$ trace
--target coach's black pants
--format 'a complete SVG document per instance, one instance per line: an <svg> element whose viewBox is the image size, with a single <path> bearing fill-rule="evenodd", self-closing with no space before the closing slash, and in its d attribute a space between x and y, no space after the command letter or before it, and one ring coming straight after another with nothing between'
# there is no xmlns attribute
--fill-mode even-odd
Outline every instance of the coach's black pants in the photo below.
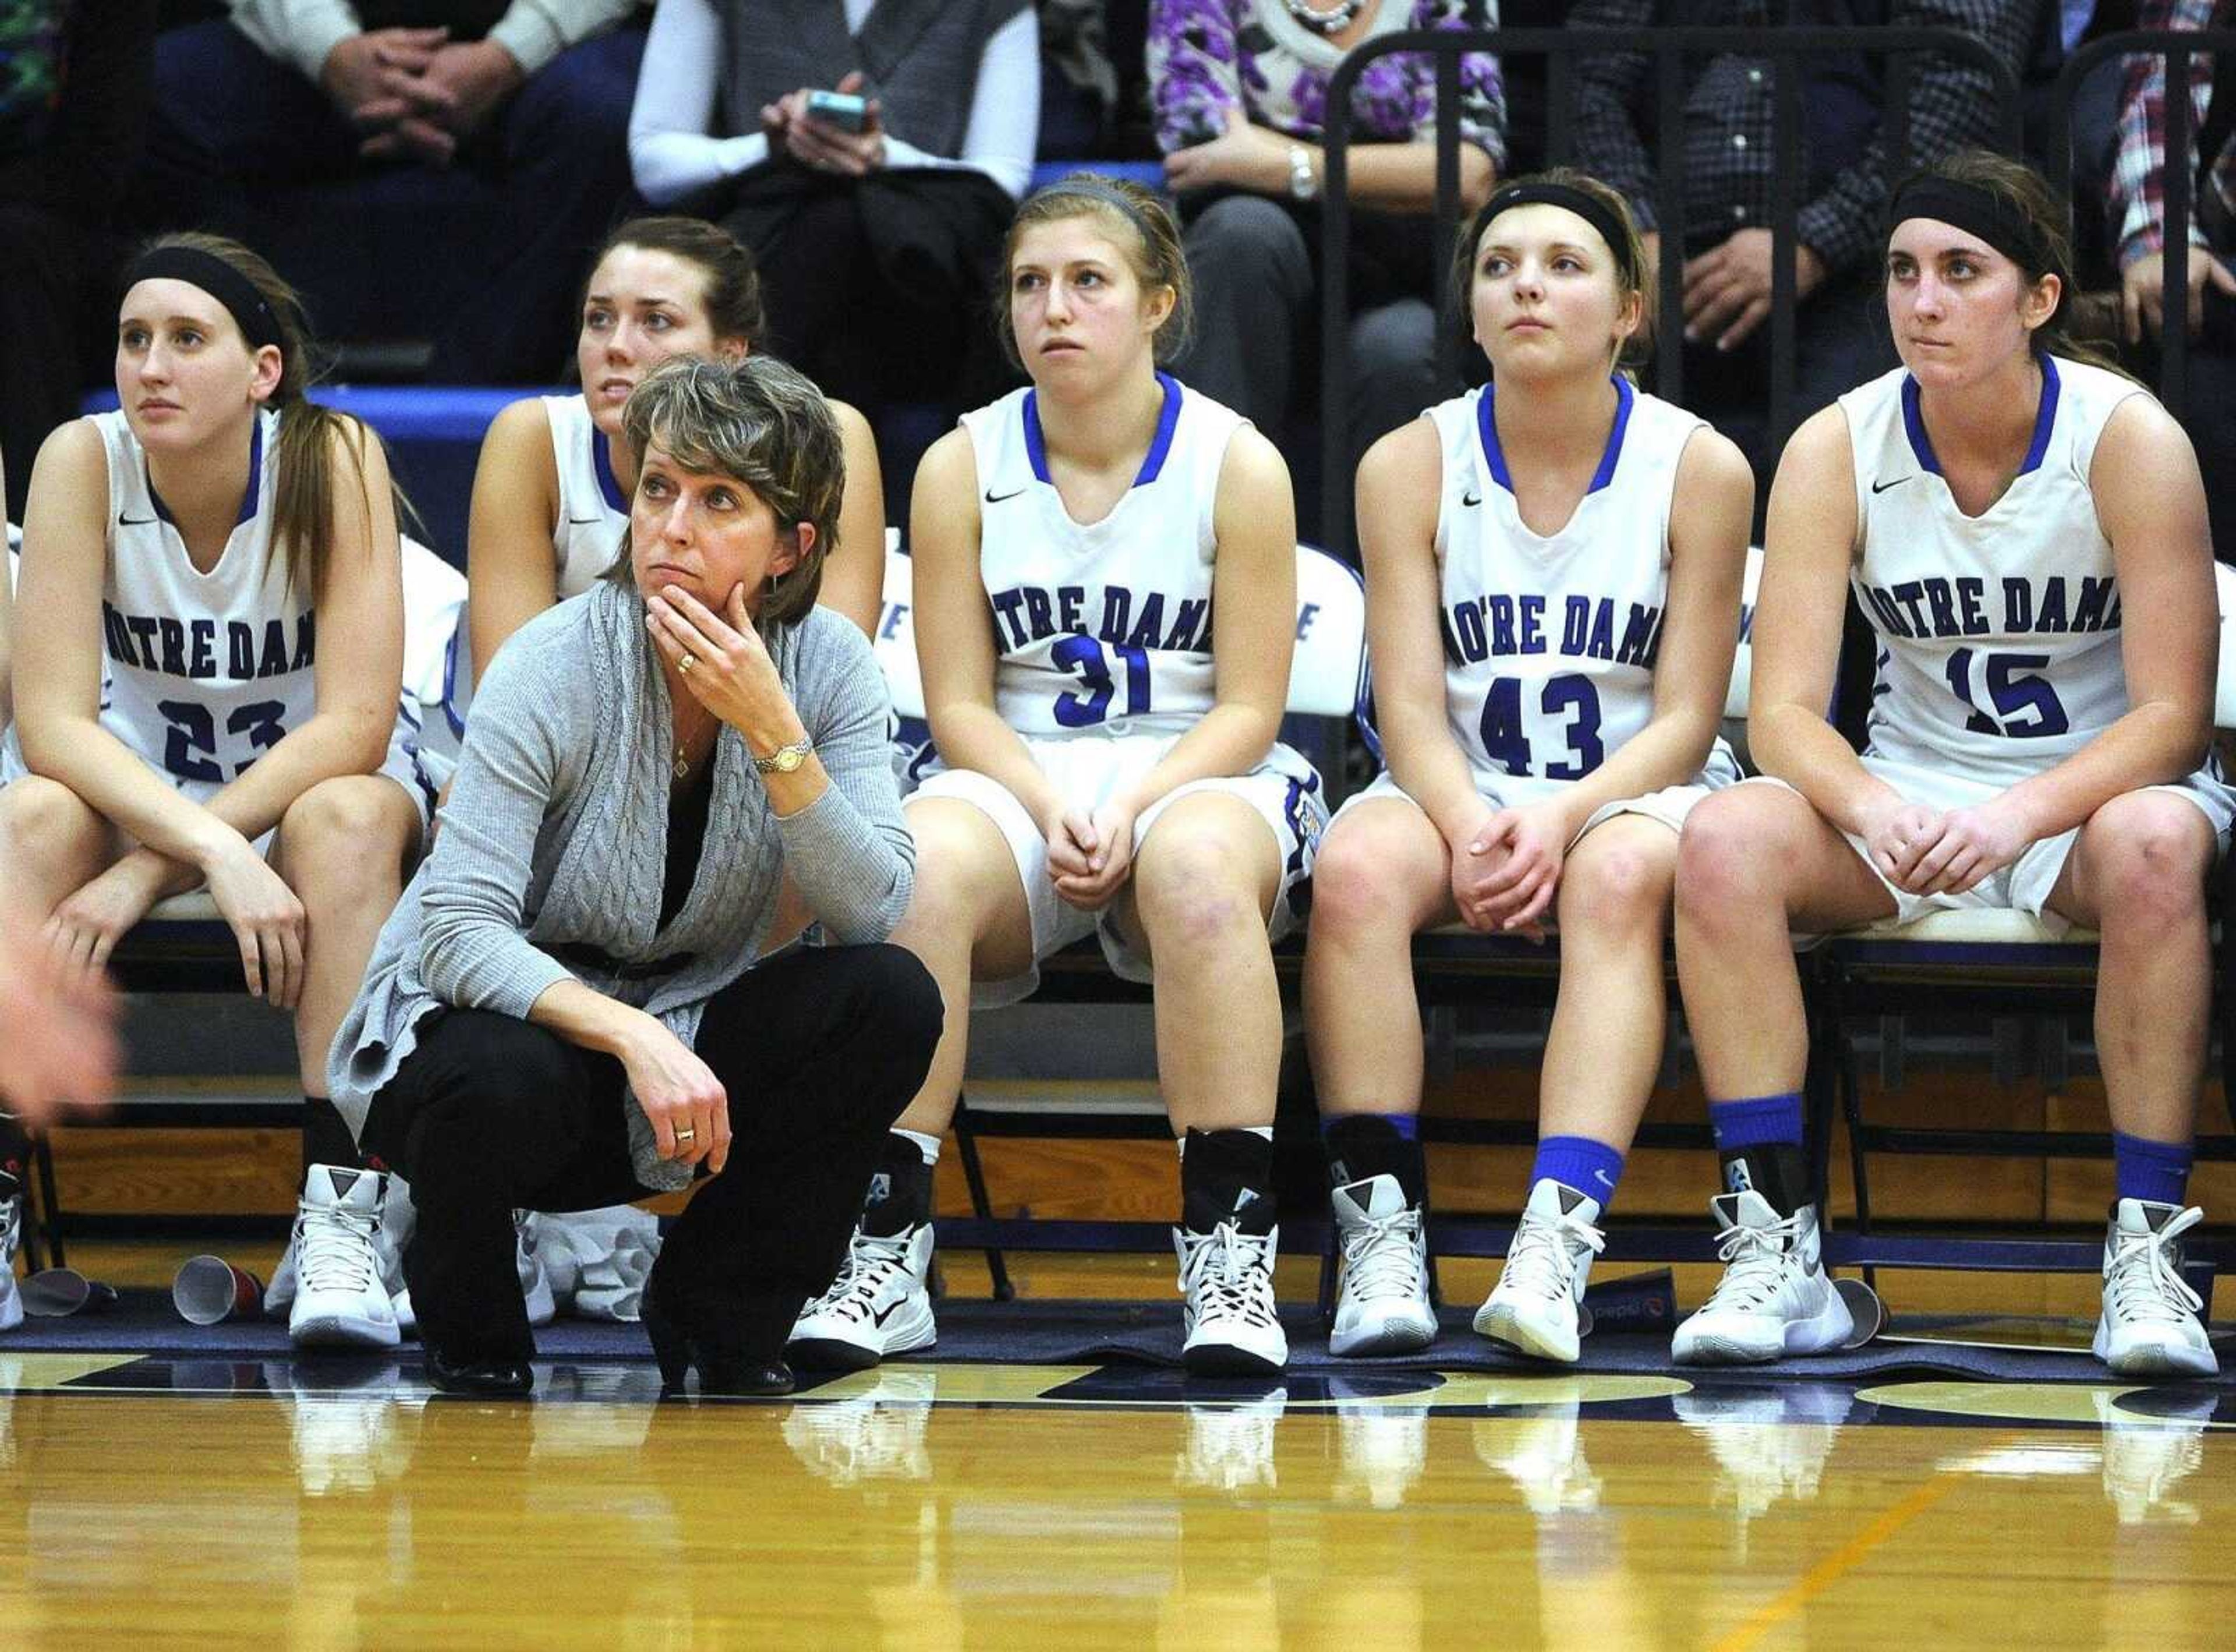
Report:
<svg viewBox="0 0 2236 1652"><path fill-rule="evenodd" d="M738 1338L747 1353L777 1354L802 1304L835 1276L888 1129L922 1083L940 1032L941 996L925 969L902 948L875 946L794 949L755 968L708 1002L695 1050L726 1088L733 1139L726 1171L700 1184L664 1242L653 1284L671 1317ZM411 1182L418 1220L404 1262L423 1337L452 1360L527 1359L534 1347L515 1267L514 1209L588 1209L643 1197L628 1155L623 1065L510 1015L447 1009L424 1021L415 1051L372 1104L362 1145Z"/></svg>

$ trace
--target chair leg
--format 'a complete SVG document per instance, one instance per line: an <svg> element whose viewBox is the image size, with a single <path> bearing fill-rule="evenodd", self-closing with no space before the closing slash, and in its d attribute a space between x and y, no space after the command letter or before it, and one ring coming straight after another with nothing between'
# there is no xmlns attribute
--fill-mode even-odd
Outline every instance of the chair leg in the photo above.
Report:
<svg viewBox="0 0 2236 1652"><path fill-rule="evenodd" d="M1321 1248L1316 1298L1317 1311L1323 1328L1332 1331L1336 1304L1338 1276L1337 1256L1338 1240L1336 1222L1330 1219Z"/></svg>
<svg viewBox="0 0 2236 1652"><path fill-rule="evenodd" d="M993 1216L971 1117L965 1100L959 1096L952 1123L975 1217L990 1221ZM983 1254L989 1268L994 1300L1011 1301L1016 1293L1007 1271L1004 1254L997 1246L989 1245Z"/></svg>
<svg viewBox="0 0 2236 1652"><path fill-rule="evenodd" d="M1839 1073L1843 1113L1849 1136L1851 1175L1856 1197L1856 1220L1858 1234L1868 1235L1872 1230L1866 1153L1863 1135L1864 1128L1861 1099L1858 1060L1851 1040L1843 1036L1836 1023L1834 1036L1840 1050ZM1876 1290L1876 1267L1866 1265L1862 1271L1864 1282Z"/></svg>
<svg viewBox="0 0 2236 1652"><path fill-rule="evenodd" d="M38 1221L36 1227L27 1222L25 1234L43 1235L46 1257L44 1266L60 1267L65 1264L61 1219L62 1214L49 1136L43 1133L34 1138L33 1155L38 1192ZM35 1251L30 1259L35 1267L40 1265Z"/></svg>
<svg viewBox="0 0 2236 1652"><path fill-rule="evenodd" d="M2221 932L2218 957L2215 960L2218 1020L2220 1037L2220 1070L2224 1105L2233 1127L2236 1127L2236 857L2225 857L2217 873L2218 905Z"/></svg>

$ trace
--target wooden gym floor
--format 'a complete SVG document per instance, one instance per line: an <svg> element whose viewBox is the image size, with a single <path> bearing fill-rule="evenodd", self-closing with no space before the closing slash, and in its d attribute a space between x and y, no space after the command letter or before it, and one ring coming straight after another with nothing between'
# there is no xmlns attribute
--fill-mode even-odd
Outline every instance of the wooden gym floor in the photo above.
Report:
<svg viewBox="0 0 2236 1652"><path fill-rule="evenodd" d="M546 1366L534 1404L431 1401L414 1363L242 1365L8 1353L0 1336L0 1645L25 1651L105 1646L758 1648L1327 1648L1361 1652L1436 1648L2225 1647L2236 1607L2226 1536L2236 1517L2236 1407L2200 1390L1896 1383L1871 1387L1654 1378L1412 1376L1203 1385L1134 1368L902 1366L830 1381L788 1402L660 1402L648 1362ZM1023 1261L1024 1288L1052 1296L1167 1295L1169 1262ZM162 1247L82 1245L73 1260L122 1284L154 1281L174 1258ZM2029 1281L2004 1292L2014 1313L2091 1311L2088 1283ZM1949 1286L1890 1277L1897 1300L1930 1306ZM1447 1274L1455 1295L1488 1283L1464 1263ZM1698 1300L1706 1270L1680 1270L1680 1300ZM1963 1293L1976 1306L1999 1293L1976 1279ZM1310 1287L1285 1264L1285 1297Z"/></svg>
<svg viewBox="0 0 2236 1652"><path fill-rule="evenodd" d="M904 1366L825 1384L789 1402L658 1403L649 1362L547 1366L531 1405L431 1403L413 1359L351 1368L11 1353L0 1333L0 1652L101 1647L523 1648L1272 1649L1967 1647L2201 1649L2236 1645L2236 1411L2206 1392L2079 1383L2043 1387L1457 1376L1203 1389L1137 1369ZM66 1202L82 1213L201 1212L277 1221L294 1197L293 1133L77 1129L56 1139ZM989 1143L996 1208L1169 1220L1174 1195L1170 1148L1136 1142ZM1874 1181L1883 1211L1896 1217L2100 1221L2109 1167L2059 1160L1950 1167L1892 1161ZM1879 1117L2102 1129L2100 1086L1996 1093L1976 1075L1922 1074L1873 1105ZM2095 1280L1888 1274L1881 1285L1897 1313L1976 1312L2088 1321ZM1011 1270L1027 1298L1174 1298L1171 1259L1014 1257ZM188 1249L215 1249L268 1277L278 1243L77 1241L70 1261L118 1286L161 1284ZM1527 1170L1526 1149L1441 1150L1433 1161L1441 1208L1508 1208ZM1637 1156L1621 1198L1629 1215L1700 1214L1714 1170L1706 1155ZM1449 1300L1481 1300L1496 1264L1450 1260L1441 1270ZM2236 1167L2210 1166L2195 1191L2213 1216L2236 1214ZM977 1256L943 1257L950 1292L986 1294ZM1696 1304L1713 1282L1708 1269L1677 1269L1680 1302ZM1283 1299L1310 1300L1311 1265L1287 1260ZM1698 1116L1691 1086L1656 1100L1656 1116ZM952 1153L941 1164L941 1208L963 1207ZM1528 1095L1444 1104L1520 1112ZM2236 1318L2236 1286L2222 1286L2216 1317Z"/></svg>

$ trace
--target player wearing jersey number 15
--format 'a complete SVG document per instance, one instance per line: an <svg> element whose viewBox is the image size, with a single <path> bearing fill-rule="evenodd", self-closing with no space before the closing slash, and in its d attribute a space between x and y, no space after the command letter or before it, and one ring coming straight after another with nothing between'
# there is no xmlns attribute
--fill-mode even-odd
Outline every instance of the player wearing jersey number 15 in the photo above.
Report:
<svg viewBox="0 0 2236 1652"><path fill-rule="evenodd" d="M1842 1340L1849 1317L1824 1279L1800 1125L1807 1031L1789 935L1955 909L2011 910L2101 931L2095 1033L2114 1128L2117 1193L2108 1226L2097 1355L2123 1376L2211 1373L2216 1360L2179 1270L2179 1236L2202 1218L2185 1200L2212 993L2204 879L2226 845L2235 803L2208 758L2218 636L2213 569L2199 469L2187 437L2147 390L2093 359L2063 329L2071 271L2062 211L2042 179L2019 163L1975 151L1939 162L1897 190L1885 247L1885 307L1902 365L1804 423L1781 459L1770 506L1766 563L1755 628L1749 742L1766 774L1703 805L1685 826L1677 890L1677 951L1684 998L1725 1165L1723 1285L1675 1337L1679 1359L1724 1363L1816 1352ZM1853 753L1825 720L1851 584L1875 633L1881 659L1865 753Z"/></svg>

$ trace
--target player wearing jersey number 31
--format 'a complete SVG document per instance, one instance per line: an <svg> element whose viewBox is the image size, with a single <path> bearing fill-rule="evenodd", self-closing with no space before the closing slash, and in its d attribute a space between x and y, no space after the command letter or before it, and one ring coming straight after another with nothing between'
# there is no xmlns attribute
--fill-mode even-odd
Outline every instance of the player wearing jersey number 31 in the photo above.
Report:
<svg viewBox="0 0 2236 1652"><path fill-rule="evenodd" d="M919 853L913 905L894 938L924 959L946 999L946 1029L927 1083L897 1123L845 1268L794 1331L794 1362L862 1366L930 1343L931 1166L957 1103L971 1005L1013 1002L1032 991L1041 958L1091 935L1121 975L1154 979L1161 1086L1182 1148L1180 1254L1187 1362L1196 1370L1278 1371L1287 1347L1274 1307L1272 1142L1282 1019L1269 942L1293 923L1289 893L1306 875L1325 811L1311 767L1275 739L1288 682L1296 614L1293 509L1287 471L1270 443L1233 413L1156 370L1186 332L1188 279L1168 211L1143 189L1075 175L1027 202L1009 233L1002 305L1011 347L1032 385L976 411L930 451L917 476L911 521L918 642L936 758L907 808Z"/></svg>

